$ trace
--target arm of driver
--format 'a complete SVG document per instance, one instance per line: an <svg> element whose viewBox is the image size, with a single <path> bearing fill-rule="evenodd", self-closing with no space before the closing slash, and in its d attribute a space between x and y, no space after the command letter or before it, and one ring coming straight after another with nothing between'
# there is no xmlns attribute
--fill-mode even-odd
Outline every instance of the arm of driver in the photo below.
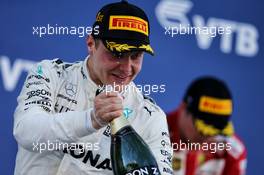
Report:
<svg viewBox="0 0 264 175"><path fill-rule="evenodd" d="M75 111L60 113L56 113L54 110L56 95L56 84L58 80L56 76L56 70L54 70L54 66L51 61L42 61L42 62L33 67L28 76L25 82L21 92L17 99L18 105L14 114L14 122L13 133L19 145L30 151L39 151L37 150L33 150L34 146L39 143L55 143L59 142L68 143L76 142L80 138L94 132L95 130L92 125L90 113L91 109L84 111ZM41 75L36 71L40 66L43 72ZM35 95L40 92L41 92L41 95Z"/></svg>

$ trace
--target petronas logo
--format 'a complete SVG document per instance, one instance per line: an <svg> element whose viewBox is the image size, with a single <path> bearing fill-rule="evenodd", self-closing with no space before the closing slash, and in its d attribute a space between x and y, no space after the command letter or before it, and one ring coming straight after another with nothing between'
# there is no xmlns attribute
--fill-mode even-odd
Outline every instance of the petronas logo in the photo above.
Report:
<svg viewBox="0 0 264 175"><path fill-rule="evenodd" d="M37 71L38 75L42 75L43 73L42 66L39 65L37 68Z"/></svg>
<svg viewBox="0 0 264 175"><path fill-rule="evenodd" d="M126 118L127 119L128 119L130 115L130 114L134 111L128 108L124 108L123 111L123 113Z"/></svg>

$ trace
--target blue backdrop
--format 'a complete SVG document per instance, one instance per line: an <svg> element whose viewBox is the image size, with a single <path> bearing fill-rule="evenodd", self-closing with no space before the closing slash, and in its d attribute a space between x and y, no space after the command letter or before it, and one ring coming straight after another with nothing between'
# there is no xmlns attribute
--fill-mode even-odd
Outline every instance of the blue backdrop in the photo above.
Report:
<svg viewBox="0 0 264 175"><path fill-rule="evenodd" d="M264 2L260 0L220 0L213 1L209 0L198 1L184 0L165 0L143 1L131 0L131 2L141 6L149 16L151 27L151 42L156 54L154 58L145 55L143 69L136 81L138 84L165 85L166 92L162 93L152 93L151 95L166 112L175 109L179 103L186 87L193 79L201 75L214 75L221 78L227 82L233 93L235 107L233 117L236 131L245 143L248 150L248 167L247 174L253 175L262 174L264 168L262 164L264 155L262 151L264 127L263 109L264 87L264 57L264 45L263 36L264 32L263 13ZM16 106L16 99L21 89L27 71L34 62L44 59L50 59L58 57L70 62L83 59L87 54L84 29L89 33L90 28L95 18L95 14L103 5L112 1L78 0L74 1L50 0L37 2L32 0L0 0L0 7L0 100L1 104L0 125L0 138L1 144L0 155L0 174L11 175L14 171L17 146L12 134L13 120L13 113ZM229 33L214 36L194 34L175 34L178 26L195 27L229 27ZM66 27L70 31L63 33L55 32L60 27Z"/></svg>

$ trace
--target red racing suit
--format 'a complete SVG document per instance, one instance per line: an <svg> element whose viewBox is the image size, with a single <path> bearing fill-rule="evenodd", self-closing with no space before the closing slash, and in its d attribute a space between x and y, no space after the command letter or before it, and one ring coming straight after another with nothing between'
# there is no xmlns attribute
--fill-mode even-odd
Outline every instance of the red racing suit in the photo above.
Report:
<svg viewBox="0 0 264 175"><path fill-rule="evenodd" d="M172 163L174 175L241 175L245 174L246 166L247 162L246 155L246 149L244 145L240 139L235 135L226 138L226 142L230 144L231 149L222 151L221 153L214 153L206 151L196 150L174 150ZM168 125L172 144L178 144L181 142L179 134L178 124L179 114L177 110L170 113L167 116Z"/></svg>

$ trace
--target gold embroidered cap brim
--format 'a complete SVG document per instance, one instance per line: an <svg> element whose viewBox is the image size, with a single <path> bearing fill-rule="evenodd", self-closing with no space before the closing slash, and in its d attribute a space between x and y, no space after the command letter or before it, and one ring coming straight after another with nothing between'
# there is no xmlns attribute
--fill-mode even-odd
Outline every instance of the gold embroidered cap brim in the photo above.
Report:
<svg viewBox="0 0 264 175"><path fill-rule="evenodd" d="M119 43L115 41L103 40L103 42L106 48L112 52L127 52L137 50L141 50L146 52L152 55L154 55L154 51L153 50L149 44L143 44L143 43L138 45L130 44L128 43L130 42L124 43Z"/></svg>

